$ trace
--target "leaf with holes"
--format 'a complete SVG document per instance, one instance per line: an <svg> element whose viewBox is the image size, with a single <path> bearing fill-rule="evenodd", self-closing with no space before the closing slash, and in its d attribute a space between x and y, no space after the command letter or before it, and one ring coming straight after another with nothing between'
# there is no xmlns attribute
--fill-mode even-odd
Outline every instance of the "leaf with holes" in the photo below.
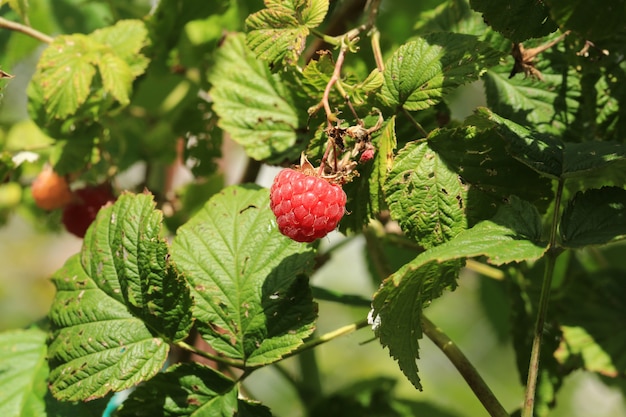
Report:
<svg viewBox="0 0 626 417"><path fill-rule="evenodd" d="M172 256L190 282L196 303L194 313L202 335L216 351L231 358L243 361L248 366L258 366L276 361L302 344L304 339L313 332L316 313L306 275L312 265L313 251L309 246L294 242L278 232L273 213L269 209L269 193L267 189L237 186L228 188L210 199L203 208L188 222L179 228L172 247Z"/></svg>
<svg viewBox="0 0 626 417"><path fill-rule="evenodd" d="M409 142L397 155L384 187L386 198L393 219L397 220L405 233L427 249L449 240L467 227L464 207L467 191L458 174L451 170L426 141Z"/></svg>
<svg viewBox="0 0 626 417"><path fill-rule="evenodd" d="M114 205L103 208L86 234L81 254L72 256L53 278L57 291L49 314L52 334L49 345L50 387L55 398L66 401L86 400L102 397L110 391L120 391L152 377L162 368L169 351L169 343L182 340L187 336L192 325L191 312L192 302L187 285L169 260L167 243L160 237L162 214L154 209L154 203L150 195L123 194Z"/></svg>

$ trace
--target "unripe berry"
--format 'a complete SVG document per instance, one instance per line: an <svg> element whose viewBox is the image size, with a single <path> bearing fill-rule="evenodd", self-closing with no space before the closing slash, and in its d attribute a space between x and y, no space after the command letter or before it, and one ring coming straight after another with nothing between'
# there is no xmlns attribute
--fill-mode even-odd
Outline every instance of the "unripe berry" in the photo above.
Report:
<svg viewBox="0 0 626 417"><path fill-rule="evenodd" d="M311 242L326 235L335 229L345 212L346 195L340 186L332 183L322 178L291 169L284 169L276 176L270 191L270 206L277 219L277 224L281 233L298 242Z"/></svg>
<svg viewBox="0 0 626 417"><path fill-rule="evenodd" d="M52 210L63 207L72 201L72 193L65 178L57 174L50 166L46 166L39 174L32 184L31 188L31 192L36 205L45 210Z"/></svg>

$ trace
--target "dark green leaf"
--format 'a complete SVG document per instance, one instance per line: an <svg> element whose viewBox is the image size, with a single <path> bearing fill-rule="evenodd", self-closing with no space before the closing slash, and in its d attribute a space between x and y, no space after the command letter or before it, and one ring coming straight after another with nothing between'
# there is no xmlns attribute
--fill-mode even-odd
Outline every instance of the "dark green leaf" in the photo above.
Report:
<svg viewBox="0 0 626 417"><path fill-rule="evenodd" d="M483 13L484 20L493 28L514 42L522 42L530 38L536 38L545 36L557 29L557 24L549 17L549 10L545 3L532 0L512 0L504 3L487 0L469 0L473 9Z"/></svg>
<svg viewBox="0 0 626 417"><path fill-rule="evenodd" d="M470 7L468 0L448 0L440 3L436 8L420 14L416 21L415 29L420 33L441 32L455 32L480 36L486 31L487 27L479 13L473 11Z"/></svg>
<svg viewBox="0 0 626 417"><path fill-rule="evenodd" d="M423 110L440 102L444 96L457 87L477 79L484 73L486 69L498 63L501 55L498 51L491 48L485 43L478 41L475 36L450 33L434 33L407 43L398 48L387 62L383 73L384 81L381 92L382 99L391 107L403 107L408 110Z"/></svg>
<svg viewBox="0 0 626 417"><path fill-rule="evenodd" d="M626 318L626 304L623 296L626 292L626 282L623 278L624 271L608 269L591 275L583 274L576 276L576 285L571 285L563 300L559 302L559 316L563 338L559 349L556 354L557 359L562 363L572 362L577 363L581 362L584 369L612 377L626 375L626 333L622 324Z"/></svg>
<svg viewBox="0 0 626 417"><path fill-rule="evenodd" d="M440 296L445 289L456 287L456 279L462 263L454 260L446 262L427 262L423 263L411 262L384 281L382 286L374 297L373 304L375 320L379 320L380 324L374 328L382 346L389 348L390 355L397 360L401 370L413 385L421 391L421 385L416 361L419 357L419 346L418 341L422 336L421 323L422 309L430 301Z"/></svg>
<svg viewBox="0 0 626 417"><path fill-rule="evenodd" d="M553 194L550 180L540 175L508 154L504 142L496 129L480 129L473 126L466 126L453 129L439 129L430 133L428 140L431 148L435 150L448 167L458 173L465 183L470 185L465 208L470 224L491 217L495 212L495 208L511 194L533 203L545 211Z"/></svg>
<svg viewBox="0 0 626 417"><path fill-rule="evenodd" d="M172 248L172 256L177 264L185 273L191 284L196 303L195 313L203 337L219 352L233 358L244 360L247 365L254 366L271 363L299 346L312 331L316 312L306 277L302 275L310 269L313 253L310 247L290 240L278 232L274 216L268 206L268 190L251 187L231 187L214 196L189 222L180 227Z"/></svg>
<svg viewBox="0 0 626 417"><path fill-rule="evenodd" d="M427 248L435 246L452 238L467 226L464 208L467 191L458 174L450 169L435 151L434 152L426 141L408 143L397 155L388 180L384 185L384 189L392 218L398 221L405 233L421 245Z"/></svg>
<svg viewBox="0 0 626 417"><path fill-rule="evenodd" d="M573 30L579 33L582 38L593 41L597 41L615 34L618 31L624 29L624 16L626 16L626 0L611 0L604 4L605 7L598 7L598 3L591 0L546 0L546 4L549 8L550 15L559 25L564 30Z"/></svg>
<svg viewBox="0 0 626 417"><path fill-rule="evenodd" d="M488 262L498 265L526 260L536 260L546 252L547 244L541 242L541 223L539 215L533 205L511 196L509 204L502 206L492 220L482 222L470 229L463 231L447 242L423 252L384 281L379 291L375 294L373 304L373 315L379 319L380 323L376 330L382 344L389 347L390 353L399 363L400 367L407 377L417 388L421 387L415 360L418 356L418 340L421 336L421 320L422 308L430 301L440 296L444 289L454 289L462 260L467 257L485 256Z"/></svg>
<svg viewBox="0 0 626 417"><path fill-rule="evenodd" d="M561 238L563 246L575 248L591 245L603 244L626 237L626 190L618 187L604 187L600 189L593 189L577 193L563 212L560 227Z"/></svg>
<svg viewBox="0 0 626 417"><path fill-rule="evenodd" d="M477 116L488 120L500 126L500 131L507 144L507 149L513 157L539 173L555 179L560 177L563 172L564 157L563 155L564 143L554 137L534 132L516 123L501 117L488 109L484 108L477 109Z"/></svg>
<svg viewBox="0 0 626 417"><path fill-rule="evenodd" d="M173 366L164 372L157 375L149 381L138 387L123 404L117 415L121 417L133 417L212 416L232 416L237 415L237 390L233 381L220 373L208 367L195 363L185 363Z"/></svg>
<svg viewBox="0 0 626 417"><path fill-rule="evenodd" d="M536 68L542 72L542 80L520 75L509 77L513 64L512 60L507 61L508 65L502 65L489 70L484 76L487 101L490 109L501 116L522 125L532 125L537 132L560 135L573 125L579 108L580 90L579 80L575 77L573 70L565 76L559 68L554 68L552 63L542 59Z"/></svg>
<svg viewBox="0 0 626 417"><path fill-rule="evenodd" d="M563 178L573 178L584 177L601 172L604 172L613 166L622 167L626 159L626 145L622 143L608 142L596 142L566 143L564 151ZM611 177L607 175L607 179Z"/></svg>

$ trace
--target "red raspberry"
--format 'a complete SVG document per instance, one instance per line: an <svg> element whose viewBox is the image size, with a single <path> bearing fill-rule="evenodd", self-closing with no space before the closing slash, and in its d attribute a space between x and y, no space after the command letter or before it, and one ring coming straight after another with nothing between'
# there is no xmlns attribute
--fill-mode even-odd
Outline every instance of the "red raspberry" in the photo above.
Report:
<svg viewBox="0 0 626 417"><path fill-rule="evenodd" d="M277 224L281 233L298 242L311 242L326 235L335 229L345 212L346 195L340 186L333 184L322 178L310 175L291 169L284 169L275 178L270 191L270 206L277 219Z"/></svg>
<svg viewBox="0 0 626 417"><path fill-rule="evenodd" d="M111 186L106 183L95 186L89 186L75 191L75 201L65 207L62 217L62 221L67 231L77 236L83 238L88 228L95 219L100 208L109 202L114 202L116 198L112 193Z"/></svg>

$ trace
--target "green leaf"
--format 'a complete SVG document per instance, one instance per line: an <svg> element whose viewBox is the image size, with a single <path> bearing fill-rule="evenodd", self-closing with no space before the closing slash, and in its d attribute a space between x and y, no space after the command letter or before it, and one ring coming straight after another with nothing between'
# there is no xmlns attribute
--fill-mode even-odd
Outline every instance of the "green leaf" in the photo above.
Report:
<svg viewBox="0 0 626 417"><path fill-rule="evenodd" d="M509 65L503 65L490 69L484 76L488 107L494 112L521 125L532 125L534 130L543 133L561 134L574 123L579 106L580 94L580 87L578 79L570 72L565 77L559 68L554 68L549 61L542 59L536 67L543 75L543 80L539 81L531 77L509 76L513 64L512 60L507 61Z"/></svg>
<svg viewBox="0 0 626 417"><path fill-rule="evenodd" d="M1 377L0 382L0 415L7 416L23 416L42 417L47 415L45 410L44 397L47 391L46 379L49 371L46 360L46 332L34 327L26 330L14 330L0 333L0 373Z"/></svg>
<svg viewBox="0 0 626 417"><path fill-rule="evenodd" d="M422 390L416 361L419 357L419 348L418 339L422 338L421 321L423 307L430 301L440 296L445 289L453 289L456 285L456 279L461 266L460 261L442 262L430 262L418 264L409 263L383 282L382 286L374 296L373 305L373 314L380 322L379 326L374 329L383 347L388 347L391 356L397 360L401 370L412 384L418 389Z"/></svg>
<svg viewBox="0 0 626 417"><path fill-rule="evenodd" d="M475 10L483 13L483 18L493 28L514 42L522 42L530 38L536 38L545 36L557 29L555 22L550 17L549 10L546 4L532 0L515 0L509 1L505 4L488 0L470 0L471 7Z"/></svg>
<svg viewBox="0 0 626 417"><path fill-rule="evenodd" d="M318 26L323 20L328 10L329 0L290 0L286 1L272 0L264 0L266 8L249 16L246 20L246 25L249 31L246 38L247 45L259 58L267 60L273 64L282 61L289 65L294 65L305 46L305 41L310 29Z"/></svg>
<svg viewBox="0 0 626 417"><path fill-rule="evenodd" d="M622 167L626 159L626 145L622 143L592 141L594 142L569 143L565 143L563 169L563 178L582 178L587 177L592 174L597 174L607 172L614 167ZM605 179L611 178L611 175L606 175Z"/></svg>
<svg viewBox="0 0 626 417"><path fill-rule="evenodd" d="M180 341L187 336L192 324L190 291L169 260L167 243L159 236L162 214L155 210L151 196L123 194L114 205L102 209L86 234L81 254L71 257L53 279L57 292L50 311L52 334L49 350L51 373L50 377L52 393L60 400L71 401L99 398L111 391L120 391L152 377L161 369L169 350L168 342Z"/></svg>
<svg viewBox="0 0 626 417"><path fill-rule="evenodd" d="M555 179L560 178L566 179L571 178L584 179L605 174L604 180L622 178L617 171L625 164L626 146L620 143L608 142L586 142L578 143L564 142L556 137L532 131L512 121L502 117L485 108L479 108L476 113L476 120L481 119L487 120L501 127L500 131L507 144L507 150L515 158L539 173Z"/></svg>
<svg viewBox="0 0 626 417"><path fill-rule="evenodd" d="M90 36L95 41L108 46L115 52L115 56L125 62L130 67L132 76L135 77L141 75L144 71L150 61L143 55L140 52L148 41L148 32L144 22L137 20L122 20L115 23L115 25L96 30Z"/></svg>
<svg viewBox="0 0 626 417"><path fill-rule="evenodd" d="M237 415L237 390L233 381L215 370L197 363L183 363L171 367L137 388L122 405L117 414L120 417L137 417L148 416L152 417L179 416L232 416Z"/></svg>
<svg viewBox="0 0 626 417"><path fill-rule="evenodd" d="M457 87L477 79L484 73L486 69L498 63L500 58L501 54L473 36L451 33L434 33L407 43L396 50L387 62L383 73L384 81L381 92L382 99L391 107L402 107L408 110L423 110L440 102L444 96Z"/></svg>
<svg viewBox="0 0 626 417"><path fill-rule="evenodd" d="M626 16L626 0L611 0L603 7L598 7L598 3L591 0L546 0L546 4L549 8L550 14L563 30L573 30L579 33L582 38L593 41L597 41L612 36L617 32L624 29L624 21L623 17Z"/></svg>
<svg viewBox="0 0 626 417"><path fill-rule="evenodd" d="M84 103L90 92L90 87L96 71L92 64L95 52L99 48L98 44L84 34L58 36L44 51L38 65L39 74L35 76L34 81L42 86L43 92L43 98L47 103L46 112L54 117L61 118L71 115Z"/></svg>
<svg viewBox="0 0 626 417"><path fill-rule="evenodd" d="M302 340L311 334L316 313L307 280L303 275L311 266L314 251L308 246L297 243L281 235L276 226L274 216L268 206L269 196L268 190L255 187L230 187L210 199L204 207L188 222L179 228L172 247L172 257L188 278L196 304L194 312L202 335L216 351L232 358L243 360L247 366L258 366L276 361L302 344Z"/></svg>
<svg viewBox="0 0 626 417"><path fill-rule="evenodd" d="M397 155L387 182L383 185L392 218L397 220L405 233L425 248L433 247L452 238L467 227L464 205L467 195L467 191L458 174L451 170L426 141L409 142Z"/></svg>
<svg viewBox="0 0 626 417"><path fill-rule="evenodd" d="M603 244L626 237L626 190L618 187L604 187L600 189L592 189L582 192L578 192L570 202L564 211L561 219L560 230L561 239L564 246L572 248L578 248L590 245Z"/></svg>
<svg viewBox="0 0 626 417"><path fill-rule="evenodd" d="M560 362L566 364L573 360L575 364L581 362L584 369L611 377L626 375L626 333L622 324L626 318L626 305L623 300L623 295L626 290L626 282L623 278L623 270L606 270L593 274L576 276L576 285L571 285L563 300L559 304L559 317L563 336L560 346L555 355Z"/></svg>
<svg viewBox="0 0 626 417"><path fill-rule="evenodd" d="M369 180L371 199L370 197L372 213L379 213L385 207L384 194L382 187L387 181L389 174L393 167L394 155L397 145L397 140L395 130L396 117L392 116L386 123L377 139L377 152L375 156L373 170Z"/></svg>
<svg viewBox="0 0 626 417"><path fill-rule="evenodd" d="M132 89L133 74L131 69L125 61L117 56L112 54L105 54L100 57L96 64L102 79L102 84L104 91L110 93L120 104L125 105L130 103L129 95Z"/></svg>
<svg viewBox="0 0 626 417"><path fill-rule="evenodd" d="M50 376L50 389L56 398L66 401L72 401L99 398L111 391L121 391L155 375L165 363L169 349L164 340L155 337L140 319L133 316L120 301L113 297L110 288L101 289L81 265L79 256L75 255L68 260L63 268L56 273L53 279L57 292L49 314L52 324L52 339L49 346L49 359L52 370Z"/></svg>
<svg viewBox="0 0 626 417"><path fill-rule="evenodd" d="M72 115L85 103L88 97L100 97L98 102L107 103L107 94L111 94L120 104L127 105L132 88L132 81L144 72L148 61L139 51L146 42L147 32L140 21L120 21L114 26L97 31L90 35L75 34L58 36L44 51L38 65L33 82L42 89L42 98L46 104L44 108L47 115L59 119ZM101 80L101 85L95 82L96 67Z"/></svg>
<svg viewBox="0 0 626 417"><path fill-rule="evenodd" d="M516 159L539 173L555 179L559 179L563 171L564 158L563 151L565 146L563 142L551 136L532 131L512 121L506 119L485 108L479 108L476 113L477 117L482 118L501 126L500 131L507 144L507 148L510 154Z"/></svg>
<svg viewBox="0 0 626 417"><path fill-rule="evenodd" d="M535 260L543 256L547 248L547 244L541 241L541 220L534 206L515 197L511 197L508 204L501 207L492 220L480 222L472 228L461 232L449 241L425 251L385 280L373 299L373 316L379 318L380 323L376 330L382 345L388 347L391 355L398 361L401 369L413 385L421 389L416 361L419 352L418 340L421 336L421 316L423 307L430 301L440 296L445 289L454 289L463 258L485 256L488 262L496 265L527 260Z"/></svg>
<svg viewBox="0 0 626 417"><path fill-rule="evenodd" d="M433 32L454 32L475 35L479 36L485 32L487 27L479 13L473 11L470 7L468 0L449 0L441 2L436 8L422 13L416 19L415 29L421 34Z"/></svg>
<svg viewBox="0 0 626 417"><path fill-rule="evenodd" d="M298 135L300 128L306 129L299 119L299 115L290 93L278 74L272 74L266 64L258 61L246 47L242 35L227 36L217 53L216 64L210 75L210 80L213 85L210 94L214 102L213 108L220 118L219 126L230 134L233 139L243 146L249 156L257 160L265 160L269 162L277 162L296 159L304 147Z"/></svg>
<svg viewBox="0 0 626 417"><path fill-rule="evenodd" d="M551 181L509 155L505 148L505 143L496 128L482 129L471 125L450 129L437 129L429 134L428 141L431 148L435 150L448 168L457 172L465 184L470 185L465 205L465 210L470 224L489 218L494 214L498 205L510 195L513 194L540 207L542 212L546 209L553 195Z"/></svg>
<svg viewBox="0 0 626 417"><path fill-rule="evenodd" d="M186 338L192 325L191 312L192 301L186 282L169 259L168 244L160 235L163 213L155 209L155 203L152 196L147 194L123 194L112 207L103 208L86 234L81 255L82 264L91 277L104 276L99 283L100 288L119 294L116 298L123 301L131 313L144 321L155 333L169 341L176 342Z"/></svg>
<svg viewBox="0 0 626 417"><path fill-rule="evenodd" d="M547 243L542 238L542 228L541 219L535 207L529 203L512 195L505 205L501 206L493 218L480 222L475 226L460 233L451 240L430 249L417 257L411 264L419 264L432 261L442 262L453 259L471 257L484 256L490 264L499 265L527 260L535 260L542 257L547 247Z"/></svg>

